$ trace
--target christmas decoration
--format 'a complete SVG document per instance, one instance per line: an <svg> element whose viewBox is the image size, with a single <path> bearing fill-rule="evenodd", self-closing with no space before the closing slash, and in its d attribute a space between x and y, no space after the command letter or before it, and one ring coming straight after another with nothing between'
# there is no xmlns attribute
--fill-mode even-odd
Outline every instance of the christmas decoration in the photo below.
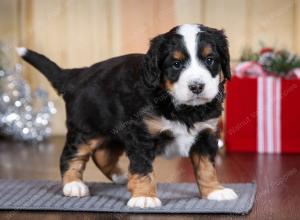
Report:
<svg viewBox="0 0 300 220"><path fill-rule="evenodd" d="M300 96L300 63L298 57L286 51L276 51L271 48L263 48L260 53L252 53L248 52L243 54L242 63L238 64L234 70L232 80L227 85L225 142L226 150L231 151L248 152L271 153L300 153L300 120L298 116L300 109L300 104L296 101Z"/></svg>
<svg viewBox="0 0 300 220"><path fill-rule="evenodd" d="M45 140L51 133L50 123L51 117L56 111L54 104L50 101L48 101L48 94L43 89L39 88L35 91L32 92L28 84L24 80L21 74L22 72L22 66L18 64L14 66L10 63L9 52L7 50L8 46L0 42L0 134L17 140L33 142Z"/></svg>
<svg viewBox="0 0 300 220"><path fill-rule="evenodd" d="M271 75L286 78L292 78L299 72L300 64L300 59L297 55L293 54L286 50L276 50L272 48L263 47L259 53L254 52L250 49L245 49L241 57L242 63L239 64L238 69L242 69L245 67L250 71L244 73L249 75L256 74L260 75L262 72L267 75ZM251 67L257 69L262 68L259 71L251 69L248 69L248 65L253 66Z"/></svg>

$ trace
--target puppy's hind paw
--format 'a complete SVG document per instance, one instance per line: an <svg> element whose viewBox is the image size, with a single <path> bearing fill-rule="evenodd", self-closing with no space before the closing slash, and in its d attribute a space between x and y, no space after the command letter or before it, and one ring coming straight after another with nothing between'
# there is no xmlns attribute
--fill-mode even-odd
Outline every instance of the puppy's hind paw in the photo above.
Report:
<svg viewBox="0 0 300 220"><path fill-rule="evenodd" d="M75 181L68 183L64 185L63 189L63 193L65 196L74 197L80 197L89 196L89 190L87 186L81 181Z"/></svg>

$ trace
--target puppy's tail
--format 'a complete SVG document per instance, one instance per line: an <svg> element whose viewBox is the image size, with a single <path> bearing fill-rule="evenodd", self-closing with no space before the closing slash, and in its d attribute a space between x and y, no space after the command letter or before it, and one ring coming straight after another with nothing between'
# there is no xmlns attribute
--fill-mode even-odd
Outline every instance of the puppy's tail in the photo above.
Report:
<svg viewBox="0 0 300 220"><path fill-rule="evenodd" d="M64 85L67 77L67 75L59 66L49 59L43 55L40 54L36 52L23 47L19 47L15 49L17 50L17 52L22 58L33 66L43 74L50 82L55 89L56 89L59 94L62 94L64 89Z"/></svg>

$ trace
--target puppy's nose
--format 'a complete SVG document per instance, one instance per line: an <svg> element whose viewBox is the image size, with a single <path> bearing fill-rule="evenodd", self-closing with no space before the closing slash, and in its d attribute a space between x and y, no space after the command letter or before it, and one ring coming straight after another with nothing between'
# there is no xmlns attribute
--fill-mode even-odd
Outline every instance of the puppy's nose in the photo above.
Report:
<svg viewBox="0 0 300 220"><path fill-rule="evenodd" d="M205 84L197 82L194 82L192 83L188 86L191 91L195 94L199 94L203 91Z"/></svg>

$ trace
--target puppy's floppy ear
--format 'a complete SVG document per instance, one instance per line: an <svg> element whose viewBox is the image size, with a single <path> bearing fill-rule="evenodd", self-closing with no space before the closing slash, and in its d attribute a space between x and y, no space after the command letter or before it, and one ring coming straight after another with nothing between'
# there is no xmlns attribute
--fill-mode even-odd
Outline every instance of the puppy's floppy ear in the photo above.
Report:
<svg viewBox="0 0 300 220"><path fill-rule="evenodd" d="M224 77L228 80L232 79L231 78L230 59L229 49L227 37L224 32L224 30L216 30L217 42L217 48L218 52L220 55L220 59L222 71L224 75Z"/></svg>
<svg viewBox="0 0 300 220"><path fill-rule="evenodd" d="M145 83L147 87L154 88L158 87L160 85L161 71L159 64L161 48L162 45L165 40L163 35L158 35L157 37L153 38L150 42L150 47L146 55L145 59L145 63L146 67L143 76L144 83Z"/></svg>

